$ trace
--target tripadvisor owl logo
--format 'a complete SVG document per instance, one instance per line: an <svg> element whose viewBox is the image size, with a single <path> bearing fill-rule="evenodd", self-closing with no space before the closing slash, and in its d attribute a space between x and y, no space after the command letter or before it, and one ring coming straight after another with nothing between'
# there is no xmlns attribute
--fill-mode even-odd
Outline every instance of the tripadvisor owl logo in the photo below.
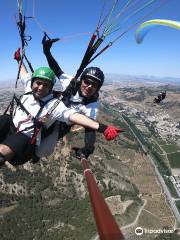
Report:
<svg viewBox="0 0 180 240"><path fill-rule="evenodd" d="M135 230L135 234L139 236L143 234L143 228L141 227L137 227Z"/></svg>

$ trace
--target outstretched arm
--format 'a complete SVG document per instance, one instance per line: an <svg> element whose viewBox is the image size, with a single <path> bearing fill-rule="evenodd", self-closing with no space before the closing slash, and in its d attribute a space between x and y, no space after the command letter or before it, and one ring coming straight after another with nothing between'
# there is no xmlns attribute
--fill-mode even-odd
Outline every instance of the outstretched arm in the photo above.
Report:
<svg viewBox="0 0 180 240"><path fill-rule="evenodd" d="M52 55L50 51L50 47L51 48L53 43L59 40L59 38L51 39L46 39L47 37L47 35L45 34L42 40L43 47L43 51L45 55L50 68L54 71L55 75L59 78L63 73L63 72L59 65Z"/></svg>
<svg viewBox="0 0 180 240"><path fill-rule="evenodd" d="M119 133L124 132L123 130L114 126L109 125L109 126L102 124L91 119L87 117L86 116L79 113L74 113L70 115L69 118L70 121L75 124L80 125L86 128L90 128L104 134L105 137L107 141L115 139L119 134Z"/></svg>
<svg viewBox="0 0 180 240"><path fill-rule="evenodd" d="M96 130L98 130L99 126L99 123L89 118L82 114L78 113L74 113L70 115L69 119L72 123L83 126L83 127L90 128Z"/></svg>

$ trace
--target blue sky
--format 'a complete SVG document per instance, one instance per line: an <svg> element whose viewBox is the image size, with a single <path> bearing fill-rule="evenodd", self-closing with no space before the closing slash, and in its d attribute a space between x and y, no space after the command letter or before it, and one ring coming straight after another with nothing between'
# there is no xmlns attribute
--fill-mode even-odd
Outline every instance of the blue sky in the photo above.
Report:
<svg viewBox="0 0 180 240"><path fill-rule="evenodd" d="M165 27L158 27L149 32L142 44L138 45L135 41L135 28L130 31L90 65L101 67L105 73L113 73L137 75L144 75L165 76L176 77L180 78L180 67L179 63L180 53L180 31ZM41 40L43 36L43 30L46 30L51 37L64 37L79 33L84 33L93 32L99 18L100 11L103 5L104 0L24 0L24 9L27 16L34 15L40 24L39 26L35 20L28 19L26 22L27 25L26 30L27 35L31 35L32 39L26 49L26 53L34 68L45 65L47 65L42 49ZM0 15L1 36L0 53L0 64L1 68L0 77L0 81L4 80L15 79L17 72L17 65L13 58L13 53L20 45L20 40L14 16L17 15L17 1L7 0L1 0ZM75 74L87 46L91 34L84 34L58 42L52 47L52 52L62 68L66 73ZM175 20L180 21L180 0L167 0L165 4L158 10L143 20L158 18ZM144 10L137 16L138 19L152 10L155 6L164 0L156 0L155 4ZM148 0L134 0L134 8L130 9L127 15L131 13ZM123 23L123 15L119 22L124 27L129 23L136 21L136 17L130 18L127 23ZM119 11L128 0L119 0L120 4L117 8ZM112 0L107 0L107 10ZM118 34L112 36L113 40ZM112 39L107 37L107 42Z"/></svg>

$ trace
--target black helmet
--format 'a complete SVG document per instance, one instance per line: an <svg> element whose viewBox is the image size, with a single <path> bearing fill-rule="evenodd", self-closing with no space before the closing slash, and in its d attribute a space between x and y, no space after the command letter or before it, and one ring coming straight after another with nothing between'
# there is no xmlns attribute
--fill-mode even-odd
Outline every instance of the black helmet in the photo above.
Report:
<svg viewBox="0 0 180 240"><path fill-rule="evenodd" d="M99 84L98 91L103 84L104 80L104 75L101 69L97 67L89 67L85 69L82 74L80 80L82 81L84 78L89 77L89 78L98 82L99 82Z"/></svg>

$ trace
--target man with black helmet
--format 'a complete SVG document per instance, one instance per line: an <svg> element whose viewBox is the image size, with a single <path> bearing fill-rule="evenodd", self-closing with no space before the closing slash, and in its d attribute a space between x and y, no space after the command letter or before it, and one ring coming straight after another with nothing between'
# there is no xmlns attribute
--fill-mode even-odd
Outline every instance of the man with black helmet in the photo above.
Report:
<svg viewBox="0 0 180 240"><path fill-rule="evenodd" d="M104 81L104 75L101 69L97 67L89 67L85 69L81 75L80 80L75 83L71 81L73 77L68 75L64 73L52 55L50 49L53 43L57 41L57 39L50 39L46 40L46 36L44 36L42 42L43 46L43 50L49 65L59 79L61 84L61 92L65 91L67 88L69 89L68 94L65 94L63 101L66 106L76 110L90 118L95 120L97 116L98 106L99 91ZM96 137L94 130L89 128L85 128L85 145L82 149L75 148L77 158L79 158L83 156L87 157L94 152L94 147ZM60 125L60 138L64 135L70 130L70 126L65 126L62 122ZM108 137L105 139L109 140Z"/></svg>
<svg viewBox="0 0 180 240"><path fill-rule="evenodd" d="M80 92L83 97L86 98L90 99L93 95L93 98L98 98L98 92L102 85L103 85L104 79L104 75L100 68L96 67L89 67L85 69L81 76L80 83Z"/></svg>

